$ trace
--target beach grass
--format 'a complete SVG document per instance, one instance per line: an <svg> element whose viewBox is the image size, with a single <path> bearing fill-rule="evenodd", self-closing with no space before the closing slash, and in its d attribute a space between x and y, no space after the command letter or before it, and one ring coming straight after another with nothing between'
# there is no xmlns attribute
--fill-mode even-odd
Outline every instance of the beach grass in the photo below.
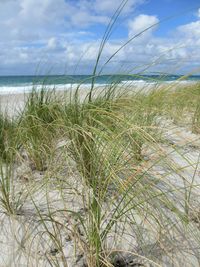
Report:
<svg viewBox="0 0 200 267"><path fill-rule="evenodd" d="M0 116L0 151L2 160L8 161L12 159L12 155L14 154L16 147L16 139L15 141L16 134L15 136L16 128L16 123L13 119L9 118L7 114L5 113L1 113Z"/></svg>
<svg viewBox="0 0 200 267"><path fill-rule="evenodd" d="M28 220L30 231L26 240L27 246L27 259L34 262L34 266L72 266L70 257L66 252L72 248L62 238L69 239L73 246L73 257L77 265L94 267L105 266L118 266L116 262L134 261L139 264L152 264L156 266L162 265L163 257L167 257L171 263L175 262L173 251L176 259L188 251L183 249L179 240L180 232L185 243L190 242L193 231L199 229L191 224L190 218L194 180L189 181L188 177L183 177L182 169L169 159L171 154L177 152L176 148L172 151L164 151L162 144L166 142L163 136L163 126L159 124L161 119L166 120L173 119L173 111L178 109L189 114L191 119L190 123L191 131L198 122L198 102L192 96L189 100L190 91L198 92L197 85L192 88L179 88L168 92L165 88L161 90L152 90L148 93L137 93L124 90L120 93L121 88L115 85L115 90L111 87L95 91L93 87L93 98L83 97L79 89L70 93L70 97L58 99L55 92L46 90L32 91L20 116L11 122L2 123L2 129L7 129L1 140L3 151L16 151L12 155L12 160L6 161L2 157L1 170L1 211L8 217L13 215L22 217L22 223ZM184 181L184 188L177 187L167 178L177 174L177 180ZM38 257L34 258L35 249L42 245L47 250ZM198 168L198 161L194 164L188 160L187 166L194 168L194 178ZM164 168L163 176L158 175L154 169L159 164ZM15 143L12 135L8 135L8 131L12 131L15 126ZM17 188L23 183L23 193L17 193ZM151 151L153 158L145 155L146 151ZM74 200L68 200L72 195L76 198L79 204ZM178 102L177 95L182 97L182 101ZM184 160L182 152L177 153ZM176 253L173 245L176 243ZM25 180L19 181L23 176ZM29 209L25 208L28 203Z"/></svg>

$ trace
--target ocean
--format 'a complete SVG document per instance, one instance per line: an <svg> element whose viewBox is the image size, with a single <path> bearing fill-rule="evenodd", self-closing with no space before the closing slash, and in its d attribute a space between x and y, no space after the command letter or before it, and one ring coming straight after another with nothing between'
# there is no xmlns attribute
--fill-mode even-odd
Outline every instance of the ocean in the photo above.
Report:
<svg viewBox="0 0 200 267"><path fill-rule="evenodd" d="M91 76L87 75L52 75L48 76L0 76L0 94L15 93L19 93L30 92L34 86L35 88L39 88L43 87L48 88L55 88L58 90L66 90L72 87L75 87L80 84L84 87L90 87L92 80ZM157 83L170 83L174 82L185 83L200 82L200 75L186 77L179 75L133 75L102 75L94 78L95 86L105 86L114 83L133 85L141 84L141 85Z"/></svg>

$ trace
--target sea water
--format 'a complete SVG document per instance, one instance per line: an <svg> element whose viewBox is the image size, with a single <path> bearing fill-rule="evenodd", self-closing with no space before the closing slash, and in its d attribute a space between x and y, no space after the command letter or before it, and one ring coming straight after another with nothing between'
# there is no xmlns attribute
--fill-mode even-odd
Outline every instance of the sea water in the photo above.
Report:
<svg viewBox="0 0 200 267"><path fill-rule="evenodd" d="M93 83L97 86L104 86L115 83L115 84L132 85L141 85L163 83L170 83L174 82L181 83L191 83L200 81L200 76L191 76L187 77L179 75L123 75L102 75L95 77L88 75L61 75L39 76L0 76L0 94L15 93L19 93L30 92L34 88L42 88L42 87L47 89L54 88L57 90L66 90L72 87L79 86L89 88Z"/></svg>

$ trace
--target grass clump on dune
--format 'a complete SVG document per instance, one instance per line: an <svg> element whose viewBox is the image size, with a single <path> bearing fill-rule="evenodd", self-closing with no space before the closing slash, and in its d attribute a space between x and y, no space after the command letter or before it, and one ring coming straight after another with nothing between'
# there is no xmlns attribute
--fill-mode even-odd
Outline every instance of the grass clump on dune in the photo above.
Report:
<svg viewBox="0 0 200 267"><path fill-rule="evenodd" d="M195 83L197 84L187 85L182 85L184 86L179 85L175 86L175 89L171 86L170 90L166 91L165 108L166 112L173 118L176 123L184 123L190 125L190 127L196 123L196 121L198 125L198 119L199 115L198 111L199 101L200 92L199 87L199 83Z"/></svg>
<svg viewBox="0 0 200 267"><path fill-rule="evenodd" d="M42 170L46 169L46 165L48 164L48 160L51 156L54 144L55 144L54 139L59 131L59 121L61 117L61 113L62 107L61 103L56 98L54 89L53 91L42 88L41 90L33 90L28 97L25 108L20 117L18 124L19 130L20 128L19 142L23 148L25 148L32 162L33 168L36 168L38 170Z"/></svg>
<svg viewBox="0 0 200 267"><path fill-rule="evenodd" d="M126 175L130 175L134 167L131 165L135 159L135 150L129 149L129 143L127 136L131 122L125 124L125 120L129 120L129 116L125 116L119 117L121 105L117 108L117 103L122 102L122 98L110 99L106 101L102 97L102 102L98 99L76 103L74 106L71 102L65 109L69 108L67 115L66 133L71 142L66 153L72 156L83 180L91 189L90 193L84 202L85 208L89 211L85 218L78 216L77 219L80 224L84 224L84 233L86 237L86 243L82 244L84 247L84 252L87 256L87 260L88 266L107 266L106 262L109 258L105 249L105 242L110 231L114 227L116 218L120 218L125 213L126 215L125 202L130 202L129 195L126 191L130 186L133 181ZM119 192L124 199L124 201L113 213L106 224L104 221L107 213L103 208L104 203L112 192ZM80 110L74 114L78 116L73 118L72 110L76 111ZM138 135L140 126L136 120ZM143 112L138 107L137 112ZM110 204L114 204L114 198ZM126 179L128 183L125 187ZM136 142L139 140L139 135L138 137ZM102 224L106 225L102 228ZM142 142L144 142L144 136Z"/></svg>
<svg viewBox="0 0 200 267"><path fill-rule="evenodd" d="M9 118L5 113L4 115L1 111L0 116L0 150L1 158L4 160L8 161L12 160L12 156L15 152L17 144L16 139L16 129L17 131L16 123L13 119Z"/></svg>
<svg viewBox="0 0 200 267"><path fill-rule="evenodd" d="M70 143L65 152L73 159L76 164L77 169L86 186L90 188L88 195L83 196L84 208L89 212L83 216L79 214L73 213L76 219L83 228L84 241L80 239L80 246L84 248L84 252L88 266L109 266L110 257L106 247L107 239L114 227L118 225L121 220L129 220L125 224L134 226L134 232L139 226L135 220L142 221L145 214L148 214L148 220L154 225L152 229L159 226L163 232L162 225L156 222L155 217L160 216L164 219L170 209L176 212L176 208L171 200L167 198L164 192L156 187L156 183L152 179L148 180L145 172L137 170L138 165L138 161L142 161L142 156L141 151L144 144L155 147L157 146L153 133L157 127L155 119L157 112L154 107L153 111L147 99L129 95L129 102L126 98L113 98L106 101L102 98L98 101L98 97L93 100L80 102L76 101L65 104L65 112L63 124L66 130L66 135ZM124 231L119 229L118 238L123 238ZM103 209L108 198L110 199L106 209ZM57 209L56 213L62 213L65 211ZM161 209L164 202L166 211ZM50 215L49 219L53 222L54 218ZM149 228L146 234L150 234L151 230ZM55 234L54 239L59 243ZM53 232L46 232L51 236ZM42 221L46 228L46 222ZM152 254L153 261L155 259Z"/></svg>
<svg viewBox="0 0 200 267"><path fill-rule="evenodd" d="M32 116L37 118L43 123L48 125L56 121L60 116L61 109L60 105L59 96L56 94L54 89L49 89L45 87L40 88L42 89L37 88L33 88L26 101L25 110L23 111L23 115L26 116ZM53 126L52 129L53 131Z"/></svg>

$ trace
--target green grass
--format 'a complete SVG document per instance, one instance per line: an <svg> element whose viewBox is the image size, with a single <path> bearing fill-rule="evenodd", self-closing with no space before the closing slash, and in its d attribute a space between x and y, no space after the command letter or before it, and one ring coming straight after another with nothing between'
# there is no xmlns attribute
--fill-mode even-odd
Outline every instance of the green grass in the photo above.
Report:
<svg viewBox="0 0 200 267"><path fill-rule="evenodd" d="M195 128L195 124L199 125L198 124L198 119L199 115L198 111L199 101L200 92L199 87L199 83L187 86L182 86L178 85L178 87L172 88L167 92L166 93L165 109L166 109L171 118L173 118L175 122L180 124L181 123L185 124L194 125L191 127Z"/></svg>
<svg viewBox="0 0 200 267"><path fill-rule="evenodd" d="M57 100L54 89L51 91L47 89L43 88L40 90L33 89L33 90L28 97L25 107L23 111L21 111L21 115L18 119L18 128L20 133L18 137L19 142L20 146L26 150L34 168L38 170L45 170L49 160L50 160L54 145L54 139L59 131L59 121L62 114L62 110L61 103Z"/></svg>
<svg viewBox="0 0 200 267"><path fill-rule="evenodd" d="M111 266L118 252L125 249L119 247L118 242L127 242L125 237L134 235L142 254L133 249L129 253L134 253L147 262L154 262L155 266L161 263L153 252L149 254L144 245L154 232L160 235L156 246L163 242L162 246L166 246L167 242L174 242L172 237L167 236L168 227L172 236L177 235L186 224L191 225L188 220L193 184L188 187L189 196L182 194L167 181L152 176L151 169L160 161L168 166L169 175L173 171L177 172L176 168L168 159L168 155L163 153L160 145L162 130L159 126L159 117L171 116L171 111L164 100L162 105L158 105L158 99L166 94L173 98L176 91L171 92L153 91L148 94L140 93L120 92L120 88L115 85L115 92L110 88L106 88L104 93L96 91L92 98L81 98L81 91L77 91L64 101L54 98L54 92L46 91L33 91L20 117L16 119L15 130L17 137L17 143L20 149L16 153L17 161L13 160L18 167L22 163L32 167L29 173L32 185L28 182L24 189L23 197L18 198L12 189L17 181L15 169L12 175L8 170L4 174L2 166L1 183L1 206L7 215L16 214L23 214L27 216L23 209L27 201L35 211L35 215L37 227L32 230L29 223L30 231L34 231L25 242L30 245L28 254L31 260L36 243L42 241L47 250L53 251L48 255L43 255L43 263L47 260L53 266L68 266L68 260L65 256L65 247L62 236L70 234L76 247L74 253L81 251L89 267ZM42 171L43 175L40 181L40 188L44 193L43 202L46 210L42 210L37 200L37 190L30 190L30 186L37 188L38 180L34 181L34 175ZM146 169L142 151L147 146L158 154L158 159ZM67 203L68 197L73 194L82 200L80 206L84 207L85 212L74 211ZM52 205L55 200L51 195L53 191L58 193L62 208ZM74 177L85 190L82 191L72 182ZM113 249L108 244L109 235L113 235ZM22 148L27 152L28 159L24 160L21 154ZM70 217L71 223L70 228L63 222ZM179 206L183 206L187 203L187 210L185 214ZM64 140L64 144L59 149L57 145L60 140ZM174 101L174 108L180 106ZM169 260L173 261L173 257L169 256ZM39 260L34 264L39 266ZM184 107L190 109L189 105Z"/></svg>
<svg viewBox="0 0 200 267"><path fill-rule="evenodd" d="M16 125L15 121L7 116L7 114L0 113L0 150L1 158L6 161L10 161L12 158L12 156L15 152L16 146Z"/></svg>

